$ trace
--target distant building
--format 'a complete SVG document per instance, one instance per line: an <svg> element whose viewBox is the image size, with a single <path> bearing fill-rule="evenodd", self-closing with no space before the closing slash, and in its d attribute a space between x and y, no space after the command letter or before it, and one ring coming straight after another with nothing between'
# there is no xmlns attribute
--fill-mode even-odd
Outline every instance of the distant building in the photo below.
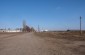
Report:
<svg viewBox="0 0 85 55"><path fill-rule="evenodd" d="M6 32L23 32L20 30L6 30Z"/></svg>
<svg viewBox="0 0 85 55"><path fill-rule="evenodd" d="M0 32L23 32L20 30L1 30L0 28Z"/></svg>
<svg viewBox="0 0 85 55"><path fill-rule="evenodd" d="M0 32L35 32L35 31L33 27L31 29L27 24L26 26L26 21L24 19L23 24L23 28L16 28L15 30L9 29L11 28L5 29L0 29Z"/></svg>
<svg viewBox="0 0 85 55"><path fill-rule="evenodd" d="M39 32L48 32L48 30L42 30Z"/></svg>

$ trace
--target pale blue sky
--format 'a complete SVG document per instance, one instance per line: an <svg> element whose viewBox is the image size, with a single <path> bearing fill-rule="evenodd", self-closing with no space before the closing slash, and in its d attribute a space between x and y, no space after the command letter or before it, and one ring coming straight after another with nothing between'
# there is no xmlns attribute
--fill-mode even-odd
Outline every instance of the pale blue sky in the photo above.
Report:
<svg viewBox="0 0 85 55"><path fill-rule="evenodd" d="M41 29L57 30L65 30L69 28L70 29L79 29L79 17L82 16L82 29L85 29L85 0L0 0L0 28L15 28L22 27L22 21L25 20L26 20L27 24L30 26L35 28L36 30L37 28L37 27L39 24Z"/></svg>

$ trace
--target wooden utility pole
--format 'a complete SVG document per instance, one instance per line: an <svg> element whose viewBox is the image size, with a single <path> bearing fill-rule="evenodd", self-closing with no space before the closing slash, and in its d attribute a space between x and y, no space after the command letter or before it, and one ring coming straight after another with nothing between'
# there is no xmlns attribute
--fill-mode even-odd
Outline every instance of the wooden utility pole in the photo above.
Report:
<svg viewBox="0 0 85 55"><path fill-rule="evenodd" d="M80 35L82 35L81 24L81 19L82 19L80 15Z"/></svg>

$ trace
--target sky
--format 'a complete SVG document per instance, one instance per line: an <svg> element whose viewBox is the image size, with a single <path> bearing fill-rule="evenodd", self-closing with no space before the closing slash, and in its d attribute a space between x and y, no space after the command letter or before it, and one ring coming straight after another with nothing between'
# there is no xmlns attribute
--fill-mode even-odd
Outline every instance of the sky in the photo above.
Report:
<svg viewBox="0 0 85 55"><path fill-rule="evenodd" d="M82 29L85 30L85 0L0 0L0 28L12 28L10 29L20 28L22 27L22 23L24 19L25 20L27 25L31 27L33 27L37 30L39 24L40 29L43 30L47 29L48 30L60 30L75 29L79 29L79 25L80 27L79 22L80 22L79 19L81 15L82 19Z"/></svg>

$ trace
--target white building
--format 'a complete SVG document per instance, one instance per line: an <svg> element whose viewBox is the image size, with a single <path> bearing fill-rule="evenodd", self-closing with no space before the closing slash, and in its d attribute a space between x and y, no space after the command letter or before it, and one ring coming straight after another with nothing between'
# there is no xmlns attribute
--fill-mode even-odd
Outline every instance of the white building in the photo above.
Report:
<svg viewBox="0 0 85 55"><path fill-rule="evenodd" d="M20 30L0 30L0 32L23 32Z"/></svg>

